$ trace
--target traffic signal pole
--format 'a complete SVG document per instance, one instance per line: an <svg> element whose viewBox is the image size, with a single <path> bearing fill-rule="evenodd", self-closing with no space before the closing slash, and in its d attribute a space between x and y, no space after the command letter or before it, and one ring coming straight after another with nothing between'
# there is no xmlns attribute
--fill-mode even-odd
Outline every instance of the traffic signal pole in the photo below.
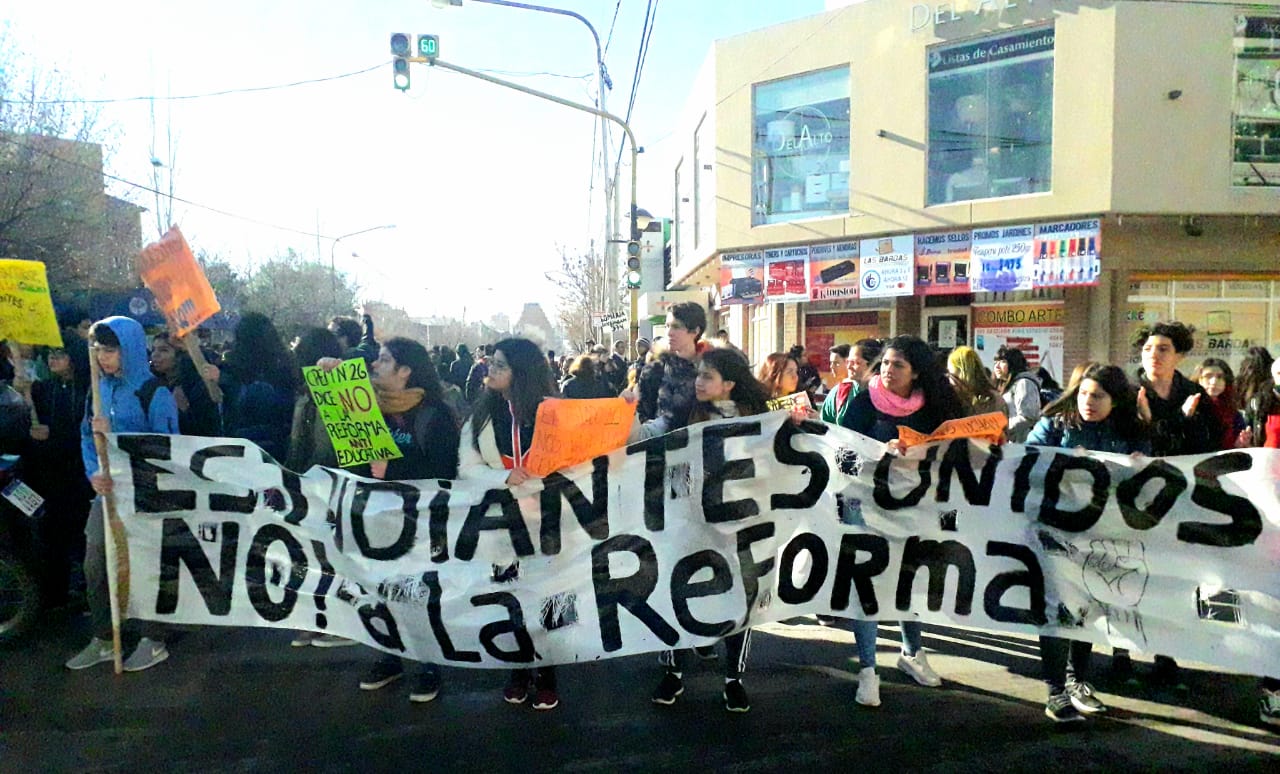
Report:
<svg viewBox="0 0 1280 774"><path fill-rule="evenodd" d="M578 103L516 83L505 80L436 58L420 57L406 57L411 62L422 63L481 80L600 117L612 121L622 128L630 145L631 166L630 185L630 211L633 216L630 222L630 236L632 241L640 240L640 234L633 215L636 211L638 147L632 130L624 119L605 110ZM630 327L629 348L636 357L635 342L639 334L638 307L638 289L632 287L629 291L630 303L629 323ZM610 292L616 292L616 288L612 288Z"/></svg>

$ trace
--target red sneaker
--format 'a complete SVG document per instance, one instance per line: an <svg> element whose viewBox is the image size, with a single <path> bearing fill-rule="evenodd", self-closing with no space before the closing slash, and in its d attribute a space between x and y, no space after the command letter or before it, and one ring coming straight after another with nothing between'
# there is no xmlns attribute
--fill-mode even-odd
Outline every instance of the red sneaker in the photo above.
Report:
<svg viewBox="0 0 1280 774"><path fill-rule="evenodd" d="M543 688L537 690L534 695L533 708L536 710L548 710L556 708L559 703L558 695L556 690Z"/></svg>
<svg viewBox="0 0 1280 774"><path fill-rule="evenodd" d="M528 675L513 674L503 691L503 697L506 702L514 704L524 704L528 698L530 683Z"/></svg>

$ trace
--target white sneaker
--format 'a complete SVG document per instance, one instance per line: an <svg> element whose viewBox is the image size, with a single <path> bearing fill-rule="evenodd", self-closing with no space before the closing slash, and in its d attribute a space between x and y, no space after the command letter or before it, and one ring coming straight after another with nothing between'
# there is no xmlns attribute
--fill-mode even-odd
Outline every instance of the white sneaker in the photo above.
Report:
<svg viewBox="0 0 1280 774"><path fill-rule="evenodd" d="M1262 689L1259 704L1259 713L1261 722L1271 725L1280 726L1280 690L1270 690Z"/></svg>
<svg viewBox="0 0 1280 774"><path fill-rule="evenodd" d="M874 667L867 667L860 670L858 678L859 682L855 699L858 704L871 707L877 707L881 705L880 694L880 681Z"/></svg>
<svg viewBox="0 0 1280 774"><path fill-rule="evenodd" d="M353 640L330 634L319 634L309 644L315 647L325 648L348 647L360 644Z"/></svg>
<svg viewBox="0 0 1280 774"><path fill-rule="evenodd" d="M166 646L161 642L156 642L147 638L142 638L133 652L123 663L123 671L134 672L146 670L166 660L169 656Z"/></svg>
<svg viewBox="0 0 1280 774"><path fill-rule="evenodd" d="M94 637L84 649L65 663L65 667L72 670L83 670L104 662L109 662L113 660L113 647L111 641L99 639Z"/></svg>
<svg viewBox="0 0 1280 774"><path fill-rule="evenodd" d="M925 652L922 648L914 657L909 657L904 654L900 655L896 666L910 676L920 685L928 687L937 687L942 684L942 680L927 662Z"/></svg>

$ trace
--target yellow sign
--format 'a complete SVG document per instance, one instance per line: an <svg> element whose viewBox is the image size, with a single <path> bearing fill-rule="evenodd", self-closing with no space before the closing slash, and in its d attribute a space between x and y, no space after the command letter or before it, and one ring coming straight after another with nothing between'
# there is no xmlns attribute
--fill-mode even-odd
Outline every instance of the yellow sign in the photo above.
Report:
<svg viewBox="0 0 1280 774"><path fill-rule="evenodd" d="M951 420L942 423L933 433L926 435L904 426L899 426L899 440L903 448L939 441L951 440L959 438L971 438L997 444L1002 441L1007 419L1003 413L994 412L974 416Z"/></svg>
<svg viewBox="0 0 1280 774"><path fill-rule="evenodd" d="M346 467L395 459L403 456L378 406L365 361L360 358L353 358L328 371L315 366L302 367L303 374L318 414L334 447L339 467Z"/></svg>
<svg viewBox="0 0 1280 774"><path fill-rule="evenodd" d="M581 463L625 446L632 424L636 406L621 398L595 399L546 399L539 404L531 450L524 466L525 470L534 476L543 477L555 471Z"/></svg>
<svg viewBox="0 0 1280 774"><path fill-rule="evenodd" d="M1062 325L1064 321L1064 305L1060 303L1021 304L993 306L972 306L973 327L1037 327Z"/></svg>
<svg viewBox="0 0 1280 774"><path fill-rule="evenodd" d="M37 345L64 346L51 300L44 263L13 259L1 259L0 264L0 338L26 344Z"/></svg>

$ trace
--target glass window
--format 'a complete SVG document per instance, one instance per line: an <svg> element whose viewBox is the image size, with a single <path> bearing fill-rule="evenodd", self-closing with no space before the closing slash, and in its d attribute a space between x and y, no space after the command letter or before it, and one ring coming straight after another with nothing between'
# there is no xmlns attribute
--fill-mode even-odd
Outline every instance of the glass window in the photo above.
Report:
<svg viewBox="0 0 1280 774"><path fill-rule="evenodd" d="M754 128L753 151L753 226L848 213L850 153L849 138L850 100L848 67L838 67L754 86L753 92Z"/></svg>
<svg viewBox="0 0 1280 774"><path fill-rule="evenodd" d="M1280 186L1280 16L1261 16L1240 14L1236 16L1235 47L1235 84L1232 181L1235 186Z"/></svg>
<svg viewBox="0 0 1280 774"><path fill-rule="evenodd" d="M928 178L927 205L1050 191L1051 185L1054 27L1038 27L1016 33L932 47L927 51L928 77Z"/></svg>

